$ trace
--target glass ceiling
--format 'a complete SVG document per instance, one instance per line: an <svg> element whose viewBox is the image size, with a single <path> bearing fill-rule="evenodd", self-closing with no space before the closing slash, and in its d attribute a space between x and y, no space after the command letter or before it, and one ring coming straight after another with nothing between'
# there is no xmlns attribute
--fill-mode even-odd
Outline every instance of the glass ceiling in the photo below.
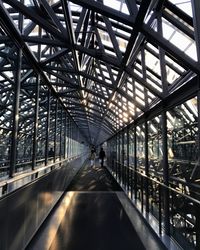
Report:
<svg viewBox="0 0 200 250"><path fill-rule="evenodd" d="M194 77L199 72L197 50L197 37L195 33L191 1L171 0L162 1L108 0L74 0L70 1L60 0L27 0L23 1L3 0L1 5L0 22L0 89L2 112L0 122L0 126L8 129L11 125L13 90L15 83L16 60L18 49L22 49L22 60L21 75L23 90L20 94L22 99L21 108L27 131L31 129L32 110L34 106L31 99L31 86L28 92L29 85L36 81L36 75L40 73L44 96L50 86L56 92L56 96L69 113L84 135L98 144L104 141L126 125L132 122L155 105L163 100L186 82L188 78ZM47 106L47 99L42 98L43 103Z"/></svg>

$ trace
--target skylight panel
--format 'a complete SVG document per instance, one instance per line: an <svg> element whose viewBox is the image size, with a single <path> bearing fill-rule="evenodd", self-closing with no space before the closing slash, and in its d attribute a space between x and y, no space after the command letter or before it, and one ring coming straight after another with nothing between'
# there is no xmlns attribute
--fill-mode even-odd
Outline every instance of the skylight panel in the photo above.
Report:
<svg viewBox="0 0 200 250"><path fill-rule="evenodd" d="M82 11L82 7L73 3L70 2L70 7L71 11L80 12Z"/></svg>
<svg viewBox="0 0 200 250"><path fill-rule="evenodd" d="M169 39L171 38L175 31L173 27L171 26L169 22L167 22L164 18L165 21L162 22L163 33L163 37L168 40Z"/></svg>
<svg viewBox="0 0 200 250"><path fill-rule="evenodd" d="M29 6L33 6L34 5L32 0L25 0L24 3L24 5Z"/></svg>
<svg viewBox="0 0 200 250"><path fill-rule="evenodd" d="M132 91L133 90L133 86L132 83L127 82L127 88Z"/></svg>
<svg viewBox="0 0 200 250"><path fill-rule="evenodd" d="M137 89L136 90L135 92L140 98L144 99L144 93L143 93Z"/></svg>
<svg viewBox="0 0 200 250"><path fill-rule="evenodd" d="M134 69L134 72L138 74L136 75L138 75L142 78L143 78L143 74L139 71L136 69Z"/></svg>
<svg viewBox="0 0 200 250"><path fill-rule="evenodd" d="M111 0L105 0L103 1L104 5L105 5L116 10L120 11L121 5L121 1L115 0L109 1Z"/></svg>
<svg viewBox="0 0 200 250"><path fill-rule="evenodd" d="M121 12L123 12L125 14L129 15L130 14L126 4L124 3L123 3L121 8Z"/></svg>
<svg viewBox="0 0 200 250"><path fill-rule="evenodd" d="M144 87L142 85L135 81L135 87L141 90L142 91L144 91Z"/></svg>
<svg viewBox="0 0 200 250"><path fill-rule="evenodd" d="M160 86L159 86L152 81L151 79L147 78L147 82L154 88L160 92L162 92L161 84Z"/></svg>
<svg viewBox="0 0 200 250"><path fill-rule="evenodd" d="M198 61L197 55L196 46L195 42L192 42L187 48L185 51L186 54L191 57L196 61Z"/></svg>
<svg viewBox="0 0 200 250"><path fill-rule="evenodd" d="M133 91L132 93L129 89L127 92L128 95L133 97Z"/></svg>
<svg viewBox="0 0 200 250"><path fill-rule="evenodd" d="M158 58L154 56L150 53L146 51L145 52L145 60L146 66L153 70L153 71L159 75L160 75L160 65L159 60Z"/></svg>
<svg viewBox="0 0 200 250"><path fill-rule="evenodd" d="M151 100L156 98L155 97L149 90L147 93L149 98L150 96Z"/></svg>
<svg viewBox="0 0 200 250"><path fill-rule="evenodd" d="M171 65L175 65L173 66L179 70L179 71L183 72L186 70L176 62L166 55L165 56L165 60L171 64Z"/></svg>
<svg viewBox="0 0 200 250"><path fill-rule="evenodd" d="M175 6L179 8L186 13L188 15L192 17L193 16L192 11L191 1L189 0L169 0L172 4L177 5Z"/></svg>
<svg viewBox="0 0 200 250"><path fill-rule="evenodd" d="M177 28L166 20L167 19L162 18L163 30L163 36L168 40L174 45L178 48L183 51L191 57L192 59L197 60L197 56L196 47L195 41L193 40ZM188 53L188 51L191 46L192 46L190 53Z"/></svg>
<svg viewBox="0 0 200 250"><path fill-rule="evenodd" d="M182 33L177 31L175 32L174 33L172 37L171 36L170 42L177 46L177 47L183 51L184 51L187 46L188 46L190 42L188 38L187 40L187 37Z"/></svg>

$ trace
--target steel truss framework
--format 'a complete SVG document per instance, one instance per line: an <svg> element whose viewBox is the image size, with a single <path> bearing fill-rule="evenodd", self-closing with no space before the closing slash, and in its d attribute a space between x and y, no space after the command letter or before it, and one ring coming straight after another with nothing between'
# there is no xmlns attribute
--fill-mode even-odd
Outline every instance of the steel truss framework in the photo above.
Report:
<svg viewBox="0 0 200 250"><path fill-rule="evenodd" d="M142 211L151 212L159 219L161 232L163 223L166 234L171 234L186 246L200 248L199 184L200 174L199 170L200 158L200 78L200 1L194 0L60 0L0 0L0 175L5 171L11 178L17 170L24 166L34 169L43 161L45 166L58 159L69 158L79 154L85 150L86 143L98 145L107 140L109 165L118 181L124 185L129 193L141 202ZM49 148L53 148L54 155L49 155Z"/></svg>
<svg viewBox="0 0 200 250"><path fill-rule="evenodd" d="M125 126L152 112L156 113L168 104L176 102L176 97L186 99L198 91L199 87L198 76L200 72L200 36L198 30L200 30L200 22L198 15L200 8L199 2L194 0L188 1L189 7L193 10L191 14L186 13L181 6L181 1L163 0L115 0L111 1L101 0L59 0L2 0L0 4L0 96L1 116L0 123L2 138L5 142L9 136L12 145L11 156L14 162L16 148L20 138L26 138L25 141L30 142L46 136L46 126L50 129L53 125L59 134L59 122L64 124L65 112L68 120L73 121L90 144L100 144ZM48 125L52 122L52 126Z"/></svg>
<svg viewBox="0 0 200 250"><path fill-rule="evenodd" d="M197 106L199 90L194 96L184 101L182 96L174 103L170 102L163 107L151 113L147 114L117 133L107 141L107 153L108 165L114 176L128 194L133 199L136 204L141 204L140 208L142 213L151 213L156 217L159 222L159 232L161 235L163 231L176 239L183 248L193 248L198 249L200 245L200 239L199 235L200 229L200 218L199 214L200 198L200 184L199 186L200 175L199 166L200 168L199 122L199 111Z"/></svg>

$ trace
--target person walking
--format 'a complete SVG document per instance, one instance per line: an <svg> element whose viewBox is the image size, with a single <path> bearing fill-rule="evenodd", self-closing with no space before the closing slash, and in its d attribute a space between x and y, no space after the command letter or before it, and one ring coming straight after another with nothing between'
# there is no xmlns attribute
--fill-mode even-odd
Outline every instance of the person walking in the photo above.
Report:
<svg viewBox="0 0 200 250"><path fill-rule="evenodd" d="M102 168L104 164L105 152L102 147L99 154L99 158L101 165Z"/></svg>
<svg viewBox="0 0 200 250"><path fill-rule="evenodd" d="M90 166L93 167L95 162L96 155L94 149L92 149L90 155Z"/></svg>
<svg viewBox="0 0 200 250"><path fill-rule="evenodd" d="M51 149L50 147L49 153L48 151L48 156L53 158L55 154L52 147Z"/></svg>

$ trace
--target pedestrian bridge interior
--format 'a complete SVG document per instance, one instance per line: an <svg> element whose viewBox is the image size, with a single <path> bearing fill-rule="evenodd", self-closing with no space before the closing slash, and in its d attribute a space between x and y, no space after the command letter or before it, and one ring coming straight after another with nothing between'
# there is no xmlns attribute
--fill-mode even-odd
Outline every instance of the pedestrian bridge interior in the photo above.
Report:
<svg viewBox="0 0 200 250"><path fill-rule="evenodd" d="M200 74L200 1L189 0L0 0L0 7L0 249L5 250L39 249L54 250L64 249L71 250L188 249L200 249ZM98 156L101 146L105 152L104 166L100 165ZM90 150L95 148L96 156L94 165L90 166Z"/></svg>

